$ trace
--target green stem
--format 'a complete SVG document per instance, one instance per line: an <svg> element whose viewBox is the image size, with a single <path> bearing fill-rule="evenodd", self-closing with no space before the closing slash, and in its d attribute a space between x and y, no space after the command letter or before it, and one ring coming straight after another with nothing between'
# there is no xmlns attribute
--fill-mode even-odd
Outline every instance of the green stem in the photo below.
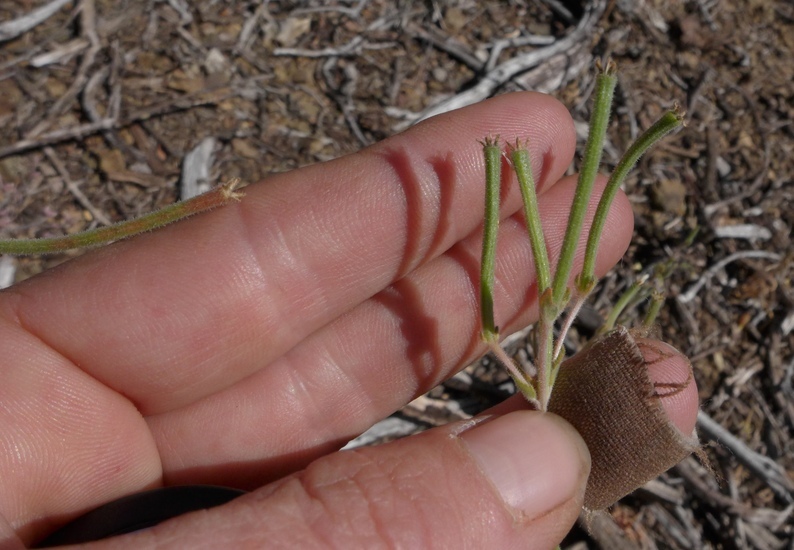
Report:
<svg viewBox="0 0 794 550"><path fill-rule="evenodd" d="M517 141L516 146L513 150L511 156L513 167L516 173L523 199L525 220L530 241L538 288L538 295L542 295L551 285L551 278L550 265L539 211L534 179L532 174L530 157L526 148L520 148Z"/></svg>
<svg viewBox="0 0 794 550"><path fill-rule="evenodd" d="M569 278L585 215L601 159L604 140L609 120L613 95L617 80L614 63L610 61L597 77L594 104L584 156L563 242L561 253L556 270L553 285L553 303L561 309L564 303Z"/></svg>
<svg viewBox="0 0 794 550"><path fill-rule="evenodd" d="M646 151L665 136L683 123L683 114L676 108L666 113L637 139L628 149L620 160L610 177L598 205L588 238L582 272L577 279L577 290L583 294L589 294L596 281L594 272L596 259L599 243L608 214L618 190L624 181L627 175Z"/></svg>
<svg viewBox="0 0 794 550"><path fill-rule="evenodd" d="M645 275L632 284L629 288L617 301L610 312L601 328L599 329L598 333L601 334L605 333L614 328L620 315L637 295L649 277Z"/></svg>
<svg viewBox="0 0 794 550"><path fill-rule="evenodd" d="M554 356L554 336L553 332L554 322L559 311L551 302L552 298L552 293L550 288L540 296L539 305L540 315L537 327L537 355L536 359L537 367L537 391L540 404L540 410L546 412L551 393Z"/></svg>
<svg viewBox="0 0 794 550"><path fill-rule="evenodd" d="M490 349L499 362L503 365L514 381L516 387L524 396L537 410L541 410L540 404L537 400L537 393L535 389L522 371L507 354L498 342L490 341L488 343Z"/></svg>
<svg viewBox="0 0 794 550"><path fill-rule="evenodd" d="M480 281L481 311L481 317L483 338L488 342L498 342L498 329L495 324L493 292L495 275L495 259L496 245L499 222L499 209L501 174L501 150L498 146L498 137L493 139L487 137L483 143L486 174L484 229Z"/></svg>
<svg viewBox="0 0 794 550"><path fill-rule="evenodd" d="M116 224L62 237L34 239L18 239L0 240L0 254L19 255L36 255L56 253L79 248L93 247L130 237L140 233L156 229L196 214L228 203L233 200L239 200L244 194L236 190L240 180L235 179L208 192L185 201L173 204L162 209L143 216Z"/></svg>
<svg viewBox="0 0 794 550"><path fill-rule="evenodd" d="M560 328L559 335L554 350L554 366L561 364L561 356L564 352L564 342L567 334L586 300L587 296L575 292L572 303L568 309L566 316ZM552 372L551 380L553 381L557 374Z"/></svg>
<svg viewBox="0 0 794 550"><path fill-rule="evenodd" d="M665 300L665 296L661 292L654 291L651 296L650 303L643 322L643 327L651 327L655 321L662 306Z"/></svg>

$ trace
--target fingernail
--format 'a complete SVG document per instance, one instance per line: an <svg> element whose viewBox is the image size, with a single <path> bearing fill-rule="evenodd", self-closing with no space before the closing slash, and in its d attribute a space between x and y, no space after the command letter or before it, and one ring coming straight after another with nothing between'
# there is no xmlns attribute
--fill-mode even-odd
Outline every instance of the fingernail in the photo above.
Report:
<svg viewBox="0 0 794 550"><path fill-rule="evenodd" d="M460 435L469 451L501 497L505 504L514 509L525 520L530 520L546 514L573 498L582 498L590 468L590 455L584 442L572 426L556 415L530 411L516 411L476 425Z"/></svg>

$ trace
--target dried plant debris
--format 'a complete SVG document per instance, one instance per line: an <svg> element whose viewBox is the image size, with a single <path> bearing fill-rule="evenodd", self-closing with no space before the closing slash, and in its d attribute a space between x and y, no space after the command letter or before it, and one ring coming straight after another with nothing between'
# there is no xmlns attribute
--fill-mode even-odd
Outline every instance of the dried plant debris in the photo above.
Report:
<svg viewBox="0 0 794 550"><path fill-rule="evenodd" d="M272 173L339 156L390 135L428 110L474 90L506 64L531 57L584 28L577 44L487 88L488 94L527 88L550 92L566 103L581 128L589 118L592 57L613 57L621 69L604 159L610 171L627 145L677 100L688 113L688 127L646 156L624 185L635 209L636 235L625 261L596 287L591 318L603 317L620 294L643 275L663 278L668 297L658 320L659 336L690 356L706 414L750 452L772 461L786 480L794 473L794 183L794 8L788 0L515 2L456 0L445 2L328 1L212 2L33 1L0 3L0 231L3 237L52 237L138 216L178 200L186 156L209 137L216 143L204 168L212 182L237 177L250 183ZM719 438L708 438L707 450L719 483L690 458L652 485L625 498L610 510L615 522L572 533L562 548L789 548L794 537L791 502ZM430 394L431 401L409 406L402 415L419 429L475 413L505 397L511 382L487 358ZM65 259L64 255L16 259L17 281ZM593 323L579 323L569 333L565 344L573 353L592 335ZM528 351L520 334L510 347L520 362ZM637 310L629 307L620 323L638 325ZM24 19L37 12L33 27Z"/></svg>

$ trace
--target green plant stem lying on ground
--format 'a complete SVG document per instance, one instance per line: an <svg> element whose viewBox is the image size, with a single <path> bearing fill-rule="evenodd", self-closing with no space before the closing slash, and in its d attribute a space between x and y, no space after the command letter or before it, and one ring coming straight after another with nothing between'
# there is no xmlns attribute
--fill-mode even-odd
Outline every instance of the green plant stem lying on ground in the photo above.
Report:
<svg viewBox="0 0 794 550"><path fill-rule="evenodd" d="M576 277L573 291L568 286L576 251L601 159L605 135L609 122L613 93L617 82L615 65L610 60L603 69L599 63L594 105L583 160L559 258L552 277L545 240L540 220L534 181L527 147L518 141L508 147L509 156L521 190L525 217L535 269L539 301L539 319L534 328L534 373L524 370L513 362L501 348L493 311L493 293L496 238L498 230L498 208L501 160L498 139L487 139L483 141L486 170L486 201L481 280L481 309L483 338L511 375L519 389L533 406L541 410L547 410L553 386L564 357L563 341L581 307L597 282L594 272L598 247L606 219L617 192L631 169L648 149L670 132L683 124L683 116L677 108L666 113L631 145L615 168L600 199L588 236L582 272ZM561 319L561 329L555 343L554 324Z"/></svg>
<svg viewBox="0 0 794 550"><path fill-rule="evenodd" d="M19 255L39 255L56 253L74 249L95 247L115 241L125 239L144 232L151 231L191 216L226 204L232 201L239 201L244 194L237 190L239 186L239 179L234 179L207 192L184 201L170 205L144 216L91 230L61 237L33 239L14 239L0 240L0 254Z"/></svg>

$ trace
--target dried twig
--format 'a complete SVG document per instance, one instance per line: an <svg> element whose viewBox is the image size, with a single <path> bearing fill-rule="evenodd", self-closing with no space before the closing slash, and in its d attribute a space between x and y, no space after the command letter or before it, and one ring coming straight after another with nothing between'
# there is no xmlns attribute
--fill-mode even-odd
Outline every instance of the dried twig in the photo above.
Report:
<svg viewBox="0 0 794 550"><path fill-rule="evenodd" d="M557 40L551 36L541 36L528 34L512 38L506 39L500 39L493 42L488 60L485 65L485 70L489 72L495 68L498 61L499 56L504 49L511 47L518 47L530 45L539 46L548 46L553 44Z"/></svg>
<svg viewBox="0 0 794 550"><path fill-rule="evenodd" d="M46 53L41 54L31 59L30 64L32 67L39 68L49 65L61 62L65 59L81 52L91 45L85 38L78 38L61 45L55 49Z"/></svg>
<svg viewBox="0 0 794 550"><path fill-rule="evenodd" d="M193 16L190 10L189 4L183 0L167 0L168 4L179 14L180 18L180 26L188 25L193 22Z"/></svg>
<svg viewBox="0 0 794 550"><path fill-rule="evenodd" d="M11 40L23 34L46 20L72 0L54 0L50 3L40 7L23 16L0 24L0 42Z"/></svg>
<svg viewBox="0 0 794 550"><path fill-rule="evenodd" d="M45 119L38 123L25 137L29 139L34 138L47 130L59 116L63 113L65 109L77 96L82 91L88 80L88 71L94 63L97 54L101 49L101 44L96 29L96 14L94 0L81 0L80 9L80 21L82 33L90 45L82 59L74 80L67 91L58 99L48 111Z"/></svg>
<svg viewBox="0 0 794 550"><path fill-rule="evenodd" d="M681 516L681 514L675 515L665 507L657 503L652 503L643 509L642 513L650 515L653 519L653 523L660 527L659 531L663 532L671 548L695 548L699 547L702 540L700 533L693 529L691 525L691 521L682 521L682 519L690 519ZM673 509L678 510L682 508L678 506ZM642 548L649 548L646 544Z"/></svg>
<svg viewBox="0 0 794 550"><path fill-rule="evenodd" d="M233 95L237 92L229 88L223 88L207 93L206 92L165 101L144 107L120 119L115 117L106 117L97 121L69 128L53 131L35 138L21 140L12 145L0 148L0 158L26 151L57 143L86 137L106 130L123 128L137 122L145 121L155 117L206 105L213 105Z"/></svg>
<svg viewBox="0 0 794 550"><path fill-rule="evenodd" d="M253 13L251 17L246 18L234 49L235 53L248 52L250 40L259 22L260 18L264 17L267 18L269 14L268 10L269 8L268 2L262 2Z"/></svg>
<svg viewBox="0 0 794 550"><path fill-rule="evenodd" d="M587 515L581 514L578 522L581 527L588 531L591 537L596 541L600 548L615 550L639 550L640 546L633 541L627 538L625 532L614 520L610 515L605 512L599 512Z"/></svg>
<svg viewBox="0 0 794 550"><path fill-rule="evenodd" d="M768 485L776 495L788 504L794 503L794 483L788 476L785 470L773 460L754 451L702 411L699 411L697 420L697 424L701 434L705 437L721 444L730 450L737 459L741 463Z"/></svg>
<svg viewBox="0 0 794 550"><path fill-rule="evenodd" d="M22 152L65 141L82 138L96 133L100 131L115 127L118 123L114 118L105 118L99 121L68 128L53 131L33 139L27 139L21 140L12 145L0 148L0 158L2 158Z"/></svg>
<svg viewBox="0 0 794 550"><path fill-rule="evenodd" d="M420 121L436 115L476 103L492 95L497 88L522 73L541 64L558 54L563 54L587 39L604 10L606 5L606 0L597 0L589 4L583 17L573 32L549 46L511 59L497 66L489 72L473 87L425 110L417 115L415 120L410 123Z"/></svg>
<svg viewBox="0 0 794 550"><path fill-rule="evenodd" d="M357 5L355 7L347 8L340 6L322 6L307 8L301 8L293 10L292 13L296 15L301 14L332 12L341 13L351 18L355 19L359 18L362 10L369 2L369 0L359 0Z"/></svg>
<svg viewBox="0 0 794 550"><path fill-rule="evenodd" d="M566 7L564 3L558 0L542 0L542 3L546 4L552 11L560 17L567 23L572 24L574 21L574 17L570 10Z"/></svg>
<svg viewBox="0 0 794 550"><path fill-rule="evenodd" d="M366 50L382 50L394 48L396 44L393 42L376 42L376 43L364 41L361 36L356 36L347 44L338 48L325 48L320 50L316 50L297 48L276 48L271 55L278 56L316 58L335 57L354 57L359 55Z"/></svg>
<svg viewBox="0 0 794 550"><path fill-rule="evenodd" d="M733 225L719 226L714 229L714 233L717 238L727 238L751 240L769 240L772 236L771 231L765 227L754 224L737 224Z"/></svg>
<svg viewBox="0 0 794 550"><path fill-rule="evenodd" d="M104 81L110 80L111 93L106 110L107 116L111 118L117 118L120 111L121 93L121 84L115 79L119 57L116 52L112 65L104 67L91 76L85 86L81 99L81 105L89 121L96 122L103 118L98 109L96 99L97 92ZM141 161L146 161L145 155L131 147L112 130L105 130L102 135L113 147Z"/></svg>
<svg viewBox="0 0 794 550"><path fill-rule="evenodd" d="M419 430L417 426L414 422L394 416L390 416L374 425L368 430L349 442L343 449L348 450L353 449L399 438L414 434Z"/></svg>
<svg viewBox="0 0 794 550"><path fill-rule="evenodd" d="M337 66L338 57L332 57L324 63L322 70L325 79L330 89L335 92L331 94L342 111L346 121L352 132L363 146L369 146L372 141L363 132L355 115L355 107L352 96L355 89L358 78L358 72L354 64L350 64L344 67L344 71L345 81L339 86L337 92L332 73L332 69Z"/></svg>
<svg viewBox="0 0 794 550"><path fill-rule="evenodd" d="M701 289L716 273L727 265L737 260L749 258L755 258L768 259L774 261L778 261L782 258L779 254L760 250L747 250L734 253L713 265L705 272L702 275L697 282L690 287L685 293L678 296L677 300L681 303L685 304L693 300L694 298Z"/></svg>
<svg viewBox="0 0 794 550"><path fill-rule="evenodd" d="M415 39L423 40L462 63L475 72L479 72L483 70L485 63L479 59L467 48L462 44L454 40L450 37L441 35L435 30L427 30L416 24L406 26L405 31Z"/></svg>
<svg viewBox="0 0 794 550"><path fill-rule="evenodd" d="M698 465L694 458L689 457L674 467L673 470L685 480L690 488L706 502L717 508L726 510L731 513L737 515L744 515L748 514L750 509L745 505L722 493L718 490L711 487L703 480L696 470L694 466Z"/></svg>
<svg viewBox="0 0 794 550"><path fill-rule="evenodd" d="M88 210L95 219L104 225L111 225L112 221L107 218L102 211L95 207L77 185L71 178L66 168L58 157L54 150L50 147L45 147L44 152L64 182L67 188L70 192L86 210Z"/></svg>

